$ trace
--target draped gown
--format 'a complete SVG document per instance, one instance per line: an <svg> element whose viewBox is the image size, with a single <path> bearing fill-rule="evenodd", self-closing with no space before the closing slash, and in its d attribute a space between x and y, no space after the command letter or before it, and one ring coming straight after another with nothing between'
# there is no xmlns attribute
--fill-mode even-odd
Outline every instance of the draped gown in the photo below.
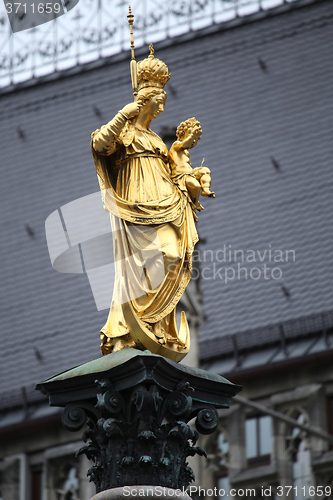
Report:
<svg viewBox="0 0 333 500"><path fill-rule="evenodd" d="M191 277L193 248L198 239L193 212L188 198L172 180L167 158L168 152L164 143L158 135L151 131L135 126L128 121L120 134L110 141L103 128L92 134L92 149L105 209L110 212L113 237L115 272L115 278L112 302L107 321L101 330L102 352L107 353L127 347L135 346L122 306L123 302L130 301L139 321L153 332L160 343L177 342L176 307ZM95 147L96 141L103 145L103 154Z"/></svg>

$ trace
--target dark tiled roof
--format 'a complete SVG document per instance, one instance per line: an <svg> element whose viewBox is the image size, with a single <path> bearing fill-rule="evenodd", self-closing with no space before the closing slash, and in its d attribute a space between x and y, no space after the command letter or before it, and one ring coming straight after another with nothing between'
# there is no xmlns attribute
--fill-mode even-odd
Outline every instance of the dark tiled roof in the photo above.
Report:
<svg viewBox="0 0 333 500"><path fill-rule="evenodd" d="M244 331L229 335L213 337L200 342L200 357L202 361L218 358L222 356L229 357L237 352L242 353L252 351L259 346L261 347L279 345L284 342L289 343L296 340L307 339L315 337L317 338L324 333L333 334L333 311L331 311L300 318L294 319L276 324L268 325L251 330Z"/></svg>
<svg viewBox="0 0 333 500"><path fill-rule="evenodd" d="M291 340L269 345L265 344L258 349L258 344L253 350L241 351L235 351L231 354L212 358L202 362L202 368L224 376L235 375L237 371L239 375L242 371L242 381L253 371L258 373L258 368L262 376L268 369L271 373L281 368L288 369L292 366L295 367L300 362L305 362L310 371L314 369L314 365L319 366L323 363L331 363L333 355L333 336L332 329L324 335L323 332Z"/></svg>
<svg viewBox="0 0 333 500"><path fill-rule="evenodd" d="M199 230L206 243L201 248L201 265L209 279L202 279L206 320L201 329L201 351L205 352L206 340L218 336L222 345L223 335L258 330L257 341L261 342L260 328L265 328L265 337L270 335L266 326L331 310L333 306L332 224L333 202L332 196L333 178L332 172L333 152L331 139L333 135L333 97L330 81L333 75L333 20L331 7L328 2L290 15L243 27L221 37L221 62L206 68L205 79L219 96L213 118L206 86L202 88L202 103L207 113L199 115L204 133L200 147L212 172L216 199L205 203L206 209L200 217ZM280 267L282 272L281 280L265 280L263 274L259 280L244 279L245 271L240 272L241 280L235 279L225 284L225 267L234 268L237 277L238 263L249 271L251 267ZM234 250L254 250L266 255L261 263L257 255L255 263L242 262L239 254L236 262L217 262L224 256L216 252L225 247ZM274 263L269 258L269 250L295 250L295 261ZM205 250L213 250L213 263L207 251L205 263ZM222 267L222 280L216 271ZM210 41L212 47L216 47L213 36ZM247 332L243 337L246 343L249 336ZM210 58L218 57L216 51ZM264 61L265 69L259 63Z"/></svg>
<svg viewBox="0 0 333 500"><path fill-rule="evenodd" d="M281 262L283 278L279 280L235 280L225 285L221 279L201 280L207 321L201 328L201 339L226 336L329 310L332 306L333 277L330 254L332 246L331 225L332 203L332 129L333 21L331 3L327 1L230 29L222 28L204 36L184 37L156 47L156 55L167 63L172 74L165 112L154 125L157 132L164 126L175 126L186 117L195 116L202 122L203 138L192 154L192 165L199 166L203 155L212 172L216 200L203 200L206 210L200 214L198 227L203 243L200 250L215 253L225 245L244 250L293 249L296 253L296 262ZM22 385L28 387L60 371L99 355L99 328L105 320L107 311L97 312L86 274L59 274L51 269L45 237L44 224L47 217L63 205L98 190L89 144L91 132L110 119L132 97L128 61L118 57L116 65L107 60L103 67L0 95L2 181L0 185L1 223L1 280L0 301L1 323L0 393L11 390L19 397ZM211 270L213 262L201 262L202 268L207 267ZM96 105L103 117L96 117Z"/></svg>

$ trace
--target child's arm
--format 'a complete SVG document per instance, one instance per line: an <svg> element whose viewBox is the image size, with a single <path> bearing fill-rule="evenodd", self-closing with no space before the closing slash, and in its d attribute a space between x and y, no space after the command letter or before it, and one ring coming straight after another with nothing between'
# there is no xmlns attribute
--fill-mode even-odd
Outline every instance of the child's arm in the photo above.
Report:
<svg viewBox="0 0 333 500"><path fill-rule="evenodd" d="M169 154L173 154L174 151L178 151L184 148L182 147L183 143L178 140L174 142L171 147L169 151Z"/></svg>
<svg viewBox="0 0 333 500"><path fill-rule="evenodd" d="M200 137L202 132L200 125L193 128L186 138L182 141L181 145L181 149L185 150L188 149L192 148Z"/></svg>

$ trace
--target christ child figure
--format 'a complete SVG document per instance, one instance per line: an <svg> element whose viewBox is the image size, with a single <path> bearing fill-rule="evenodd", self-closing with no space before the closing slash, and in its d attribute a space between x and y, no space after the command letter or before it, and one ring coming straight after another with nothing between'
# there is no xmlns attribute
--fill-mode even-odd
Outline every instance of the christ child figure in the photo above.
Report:
<svg viewBox="0 0 333 500"><path fill-rule="evenodd" d="M203 167L203 161L200 167L192 169L190 155L188 150L194 147L200 138L202 133L200 122L193 117L181 123L178 127L176 132L177 136L177 140L172 145L169 152L169 162L171 170L171 178L179 187L182 191L187 192L195 208L200 211L204 208L199 201L199 195L201 190L202 196L211 197L215 197L215 193L210 191L211 181L211 173L208 167Z"/></svg>

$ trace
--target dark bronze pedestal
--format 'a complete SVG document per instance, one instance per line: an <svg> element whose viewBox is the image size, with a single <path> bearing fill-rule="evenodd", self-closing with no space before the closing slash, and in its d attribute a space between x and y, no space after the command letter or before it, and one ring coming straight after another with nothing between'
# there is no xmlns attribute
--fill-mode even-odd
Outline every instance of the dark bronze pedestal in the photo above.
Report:
<svg viewBox="0 0 333 500"><path fill-rule="evenodd" d="M195 478L186 461L187 456L205 455L204 449L196 446L198 434L187 422L196 417L195 426L201 434L210 434L216 430L218 423L217 408L228 408L230 400L241 388L218 375L176 363L149 351L126 349L91 361L60 374L37 385L37 389L49 396L51 406L64 406L63 423L68 430L77 431L86 423L88 428L83 434L83 439L87 444L79 451L94 462L88 473L98 492L123 486L136 485L150 485L184 489Z"/></svg>

